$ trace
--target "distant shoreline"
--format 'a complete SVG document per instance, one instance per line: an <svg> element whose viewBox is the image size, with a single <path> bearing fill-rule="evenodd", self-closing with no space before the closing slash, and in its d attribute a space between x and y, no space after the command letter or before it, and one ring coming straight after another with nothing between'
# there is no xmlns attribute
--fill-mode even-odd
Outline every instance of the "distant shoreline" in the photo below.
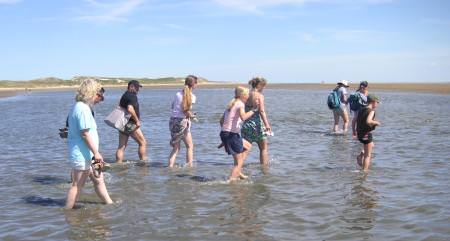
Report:
<svg viewBox="0 0 450 241"><path fill-rule="evenodd" d="M383 91L417 92L426 93L450 94L450 83L374 83L370 83L369 88L370 92ZM0 98L4 98L22 94L28 91L54 91L75 90L78 86L53 86L51 87L42 87L26 88L20 87L4 88L0 88ZM334 88L336 84L323 84L301 83L269 83L267 89L313 90L330 90ZM208 82L206 83L200 83L198 87L200 89L223 88L233 88L238 85L245 86L248 84L244 83L224 83ZM175 88L179 88L183 86L183 84L172 84L144 84L144 88L153 89ZM105 88L126 89L126 84L122 85L104 85ZM357 84L350 84L350 92L353 92L357 88Z"/></svg>

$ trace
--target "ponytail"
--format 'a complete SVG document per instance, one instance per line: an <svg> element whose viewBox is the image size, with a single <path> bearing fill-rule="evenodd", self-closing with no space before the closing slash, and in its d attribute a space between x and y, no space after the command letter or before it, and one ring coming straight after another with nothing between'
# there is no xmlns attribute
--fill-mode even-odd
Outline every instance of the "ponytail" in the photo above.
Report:
<svg viewBox="0 0 450 241"><path fill-rule="evenodd" d="M228 111L231 110L232 106L233 107L235 103L238 99L239 98L234 98L227 104L227 108L226 108Z"/></svg>
<svg viewBox="0 0 450 241"><path fill-rule="evenodd" d="M183 90L183 94L182 107L185 112L190 110L192 103L191 89L186 85L185 85Z"/></svg>
<svg viewBox="0 0 450 241"><path fill-rule="evenodd" d="M196 83L197 85L197 77L193 75L188 75L185 79L185 85L183 91L183 98L182 103L183 111L188 111L191 109L192 101L191 89Z"/></svg>
<svg viewBox="0 0 450 241"><path fill-rule="evenodd" d="M259 77L255 77L251 79L248 83L252 88L256 88L260 83L264 85L264 87L267 83L267 80L265 78L258 76Z"/></svg>

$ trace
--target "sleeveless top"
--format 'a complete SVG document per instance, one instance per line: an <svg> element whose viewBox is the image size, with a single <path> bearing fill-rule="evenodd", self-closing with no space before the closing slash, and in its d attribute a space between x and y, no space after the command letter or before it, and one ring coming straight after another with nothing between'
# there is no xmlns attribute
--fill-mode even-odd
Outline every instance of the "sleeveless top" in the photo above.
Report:
<svg viewBox="0 0 450 241"><path fill-rule="evenodd" d="M267 138L267 136L264 132L265 128L265 126L260 115L260 113L258 109L249 119L245 120L241 130L242 137L251 143L256 142L258 142ZM254 109L253 102L253 94L251 93L248 100L247 101L245 107L245 111L247 112L253 109Z"/></svg>
<svg viewBox="0 0 450 241"><path fill-rule="evenodd" d="M372 110L371 108L366 108L368 107L364 108L359 112L357 120L357 130L358 138L363 138L365 135L373 130L375 130L376 125L371 126L367 124L367 120L368 116ZM372 118L375 118L375 114L374 112L374 117Z"/></svg>

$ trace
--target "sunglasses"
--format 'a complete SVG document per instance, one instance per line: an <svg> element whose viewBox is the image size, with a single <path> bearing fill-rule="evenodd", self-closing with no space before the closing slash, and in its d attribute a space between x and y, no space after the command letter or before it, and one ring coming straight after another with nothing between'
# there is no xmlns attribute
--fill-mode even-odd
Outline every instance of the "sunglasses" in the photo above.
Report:
<svg viewBox="0 0 450 241"><path fill-rule="evenodd" d="M104 101L104 94L100 93L97 93L97 95L100 99L100 101Z"/></svg>
<svg viewBox="0 0 450 241"><path fill-rule="evenodd" d="M100 99L100 101L104 101L104 97L105 89L102 87L97 94L97 95Z"/></svg>

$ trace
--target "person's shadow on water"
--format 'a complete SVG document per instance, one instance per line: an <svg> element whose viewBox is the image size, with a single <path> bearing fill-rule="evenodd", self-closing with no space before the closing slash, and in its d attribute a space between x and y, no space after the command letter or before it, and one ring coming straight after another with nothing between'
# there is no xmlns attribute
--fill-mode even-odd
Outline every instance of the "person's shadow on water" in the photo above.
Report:
<svg viewBox="0 0 450 241"><path fill-rule="evenodd" d="M363 234L369 235L366 231L370 230L374 227L377 214L375 210L378 205L378 192L370 187L370 183L367 183L367 173L358 173L358 175L353 179L352 184L351 192L347 195L345 208L341 215L341 219L346 223L345 228L352 230L360 230Z"/></svg>
<svg viewBox="0 0 450 241"><path fill-rule="evenodd" d="M70 227L67 231L67 237L71 240L107 240L111 233L111 229L107 220L106 214L102 208L98 207L85 209L75 210L68 210L64 212L66 221Z"/></svg>

